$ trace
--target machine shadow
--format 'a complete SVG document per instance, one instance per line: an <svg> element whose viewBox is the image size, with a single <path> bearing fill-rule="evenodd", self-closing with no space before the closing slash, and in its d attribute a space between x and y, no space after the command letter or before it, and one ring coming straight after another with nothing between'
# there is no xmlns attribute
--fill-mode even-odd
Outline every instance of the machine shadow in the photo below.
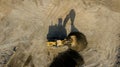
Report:
<svg viewBox="0 0 120 67"><path fill-rule="evenodd" d="M50 41L62 40L66 38L67 36L67 32L66 28L65 28L68 21L70 18L71 24L71 32L80 32L78 30L74 25L75 16L76 16L74 8L73 10L72 8L67 16L66 14L65 20L64 18L64 22L62 18L58 18L58 24L52 25L49 26L49 30L47 36L47 40Z"/></svg>
<svg viewBox="0 0 120 67"><path fill-rule="evenodd" d="M62 40L67 36L67 32L65 28L62 24L62 18L59 18L58 20L58 24L52 25L49 26L49 30L47 36L47 40L50 41Z"/></svg>

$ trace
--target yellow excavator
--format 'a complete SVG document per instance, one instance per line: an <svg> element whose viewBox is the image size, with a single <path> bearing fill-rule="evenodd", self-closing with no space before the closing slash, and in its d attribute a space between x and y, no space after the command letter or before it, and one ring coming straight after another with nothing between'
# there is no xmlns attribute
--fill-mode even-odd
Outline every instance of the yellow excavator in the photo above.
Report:
<svg viewBox="0 0 120 67"><path fill-rule="evenodd" d="M58 46L56 47L64 46L65 40L57 40L55 41L47 41L47 46Z"/></svg>

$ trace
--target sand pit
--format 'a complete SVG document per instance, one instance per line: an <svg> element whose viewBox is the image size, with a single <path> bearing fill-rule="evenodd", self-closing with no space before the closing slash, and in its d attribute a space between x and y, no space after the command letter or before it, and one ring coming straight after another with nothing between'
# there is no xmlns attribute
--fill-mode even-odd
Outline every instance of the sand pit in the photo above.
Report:
<svg viewBox="0 0 120 67"><path fill-rule="evenodd" d="M120 1L118 0L68 0L18 0L10 0L8 1L4 0L0 0L0 51L0 67L2 67L6 65L13 65L10 67L24 67L25 63L25 59L26 61L28 57L29 58L31 59L30 63L26 63L28 67L48 67L54 57L60 52L64 51L68 48L66 47L54 48L50 48L46 47L47 35L49 31L50 27L57 25L59 22L60 18L63 23L65 19L72 9L73 10L74 10L75 15L74 16L74 24L76 28L86 36L88 43L88 44L87 48L83 51L79 52L83 57L85 62L84 67L118 67L120 66L120 62L117 57L119 53L118 49L120 46ZM69 19L65 27L68 35L69 31L70 33L71 22ZM15 55L15 57L11 56ZM11 60L14 59L16 60Z"/></svg>

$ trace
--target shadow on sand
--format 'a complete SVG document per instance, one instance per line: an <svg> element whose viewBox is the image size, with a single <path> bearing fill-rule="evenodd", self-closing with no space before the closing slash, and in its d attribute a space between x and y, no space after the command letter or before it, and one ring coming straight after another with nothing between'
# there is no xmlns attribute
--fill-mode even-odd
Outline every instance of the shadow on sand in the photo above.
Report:
<svg viewBox="0 0 120 67"><path fill-rule="evenodd" d="M65 28L68 21L70 18L71 24L71 32L80 32L78 30L74 25L75 16L76 16L74 8L73 10L72 8L68 15L66 15L66 19L65 17L64 22L62 18L59 18L58 20L58 24L52 25L49 26L49 30L47 36L47 40L50 41L62 40L66 38L67 36L67 30Z"/></svg>

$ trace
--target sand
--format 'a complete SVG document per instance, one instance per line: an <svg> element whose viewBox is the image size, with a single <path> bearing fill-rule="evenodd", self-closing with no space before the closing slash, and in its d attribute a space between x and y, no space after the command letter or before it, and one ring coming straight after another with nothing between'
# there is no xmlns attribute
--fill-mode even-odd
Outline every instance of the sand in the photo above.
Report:
<svg viewBox="0 0 120 67"><path fill-rule="evenodd" d="M7 64L9 65L10 63L14 64L10 67L16 67L15 65L17 65L17 67L21 67L25 64L25 59L26 61L29 56L31 60L30 64L28 64L28 67L32 67L30 66L34 65L34 67L48 67L55 55L56 55L60 52L61 52L67 49L67 47L51 48L46 47L47 35L50 29L49 26L54 26L58 23L58 19L62 19L63 22L68 14L69 15L70 11L74 9L74 24L76 28L86 36L88 43L88 44L87 48L83 51L79 52L83 57L85 61L84 67L119 67L120 63L116 65L118 61L118 53L119 55L118 49L120 46L120 1L118 0L16 0L10 0L8 1L4 0L0 0L0 51L0 67L2 67ZM70 32L71 22L69 19L66 25L67 34ZM14 56L15 54L15 57L11 57ZM15 59L16 61L16 63L15 64Z"/></svg>

